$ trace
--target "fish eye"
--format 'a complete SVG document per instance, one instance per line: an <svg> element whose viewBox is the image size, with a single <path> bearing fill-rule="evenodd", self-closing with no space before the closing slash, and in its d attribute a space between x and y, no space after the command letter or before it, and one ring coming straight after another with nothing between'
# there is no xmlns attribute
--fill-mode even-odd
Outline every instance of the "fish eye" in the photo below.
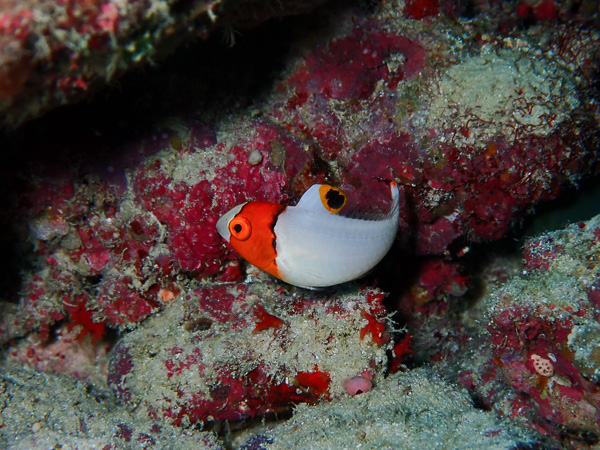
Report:
<svg viewBox="0 0 600 450"><path fill-rule="evenodd" d="M235 217L230 221L229 226L229 230L232 236L239 240L244 241L250 237L252 233L252 228L249 220L244 217Z"/></svg>

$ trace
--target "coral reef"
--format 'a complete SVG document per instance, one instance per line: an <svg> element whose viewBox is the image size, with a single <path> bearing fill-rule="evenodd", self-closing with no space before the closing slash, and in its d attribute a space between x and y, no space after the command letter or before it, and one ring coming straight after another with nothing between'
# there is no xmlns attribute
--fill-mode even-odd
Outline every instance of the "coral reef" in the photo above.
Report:
<svg viewBox="0 0 600 450"><path fill-rule="evenodd" d="M465 4L415 0L374 4L334 4L318 10L310 20L271 24L239 41L227 56L223 46L207 67L208 45L184 49L162 66L123 81L123 93L55 113L2 137L0 241L5 257L0 262L0 343L3 347L0 439L26 447L65 445L53 430L72 430L73 446L87 446L86 438L110 448L138 443L146 447L187 446L189 435L212 448L235 441L242 449L289 445L288 434L303 421L311 421L312 439L325 447L434 442L458 447L468 441L473 447L594 444L599 440L597 343L600 288L597 266L599 218L527 241L522 252L523 262L493 257L493 242L508 236L540 202L557 198L562 189L598 172L598 59L600 32L583 14L588 2L567 7L553 0L479 5L467 21ZM388 257L374 273L354 284L316 292L288 287L242 261L214 229L217 219L234 205L250 200L292 204L316 181L339 186L348 194L347 214L375 214L389 210L388 180L400 186L400 233ZM186 31L190 12L224 21L233 2L159 2L138 24L156 31L151 40L123 46L139 35L114 10L108 23L126 35L106 34L99 48L73 46L60 60L50 39L48 56L57 66L43 83L23 64L4 63L6 85L0 86L0 107L11 108L11 124L27 118L129 67L160 54L167 26L174 30L164 49L217 25ZM77 1L58 4L57 17L71 10L68 26L75 38L92 44L99 18ZM37 398L30 385L43 378L70 401L63 420L50 414L54 395L43 390L38 420L25 417ZM48 29L30 30L28 16L14 23L16 6L0 14L0 37L5 40L11 23L37 39ZM103 72L114 37L128 53L129 63ZM71 429L78 403L88 416L105 418ZM268 1L264 11L227 19L222 25L272 16ZM277 419L295 406L288 424L254 424L252 418ZM218 428L223 421L251 428L234 436ZM94 400L83 381L117 399ZM174 12L180 20L151 27L152 21ZM137 2L120 2L127 14L135 14ZM272 42L273 30L286 30L284 42ZM197 430L211 425L220 440ZM19 411L12 400L21 398L27 411ZM14 368L23 364L45 375ZM53 85L52 98L40 94ZM423 423L437 420L433 431ZM101 69L86 68L94 60Z"/></svg>
<svg viewBox="0 0 600 450"><path fill-rule="evenodd" d="M285 411L291 404L337 398L346 392L346 383L356 377L367 377L374 383L379 382L387 363L386 350L389 337L384 331L386 322L381 293L372 289L364 289L357 295L354 289L334 295L313 294L296 290L290 291L262 283L228 284L197 289L174 300L163 313L145 321L143 325L123 338L114 349L108 376L108 383L119 399L154 418L163 418L169 423L184 425L210 420L236 420ZM365 313L378 325L375 332L363 317Z"/></svg>
<svg viewBox="0 0 600 450"><path fill-rule="evenodd" d="M596 169L592 146L597 135L590 122L596 102L584 98L596 46L594 33L566 34L564 30L528 29L519 37L497 35L482 41L477 28L461 26L440 16L445 29L392 16L384 26L367 16L359 30L343 20L337 23L336 36L323 39L290 64L287 73L255 118L220 122L180 120L177 126L163 126L163 131L136 139L136 151L128 143L126 156L111 162L108 168L92 160L77 166L70 159L66 169L33 168L26 179L13 183L27 186L10 194L18 221L29 226L11 232L35 245L33 268L23 278L19 309L5 311L0 326L2 342L40 328L44 334L52 324L63 319L81 323L97 339L104 327L132 327L162 307L161 293L179 289L175 284L208 277L238 282L244 276L234 251L225 246L213 227L218 217L235 204L248 200L280 202L296 198L313 182L326 180L347 190L350 210L373 211L373 203L385 207L389 201L383 179L399 178L403 187L401 243L395 253L446 257L424 263L408 296L399 301L401 310L425 310L449 293L460 296L469 284L458 262L468 240L485 241L501 238L539 201L556 197L562 185ZM559 43L578 50L575 54L557 54Z"/></svg>
<svg viewBox="0 0 600 450"><path fill-rule="evenodd" d="M463 369L458 375L458 380L472 390L482 402L506 416L525 423L549 435L563 438L572 445L595 444L600 441L600 397L597 384L600 371L595 353L600 345L598 338L598 292L600 269L597 263L600 250L600 215L591 220L574 224L563 230L532 238L525 244L522 274L513 277L490 292L483 300L487 318L487 330L479 330L485 336L460 364Z"/></svg>

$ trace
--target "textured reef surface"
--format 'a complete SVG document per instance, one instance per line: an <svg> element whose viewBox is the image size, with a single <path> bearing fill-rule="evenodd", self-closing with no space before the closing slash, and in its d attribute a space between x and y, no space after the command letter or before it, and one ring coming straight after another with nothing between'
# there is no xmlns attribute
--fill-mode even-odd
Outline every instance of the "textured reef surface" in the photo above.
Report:
<svg viewBox="0 0 600 450"><path fill-rule="evenodd" d="M0 5L0 64L2 76L0 83L0 128L13 128L58 106L79 100L130 70L162 59L180 45L194 38L206 38L217 30L222 30L232 45L235 41L234 28L248 28L268 19L309 11L323 1L294 1L244 0L193 0L185 3L175 0L99 0L27 0L23 1L1 0Z"/></svg>
<svg viewBox="0 0 600 450"><path fill-rule="evenodd" d="M386 351L387 343L385 313L381 301L385 295L371 289L357 293L328 296L291 292L261 283L251 283L201 288L182 298L162 314L147 320L144 324L121 340L114 349L108 376L109 386L125 404L146 408L150 417L164 417L167 422L182 425L209 420L238 420L285 410L291 403L310 402L339 397L350 392L353 384L359 384L364 392L381 379L387 362Z"/></svg>
<svg viewBox="0 0 600 450"><path fill-rule="evenodd" d="M302 448L308 441L320 448L359 447L453 447L586 446L600 442L599 352L600 346L600 221L597 217L514 244L520 224L541 204L599 173L598 67L600 40L597 3L507 2L493 6L415 0L326 5L307 15L239 32L240 23L257 24L268 17L301 12L286 2L250 2L245 16L231 13L237 2L152 2L107 2L101 7L61 1L56 8L71 18L57 27L87 44L59 54L45 34L67 38L28 16L38 10L21 5L0 11L0 38L21 44L47 42L47 54L3 63L0 103L11 126L79 96L65 93L63 86L99 85L130 68L160 56L191 36L206 35L218 25L237 38L232 48L215 38L183 48L144 73L131 73L84 103L60 109L2 136L0 242L5 257L0 263L0 399L0 445L16 448L96 446L100 448ZM216 220L233 206L248 200L293 204L313 183L326 182L345 190L350 214L377 214L389 210L388 181L394 179L401 189L400 232L387 258L366 278L336 288L313 291L288 286L244 262L216 233ZM208 19L190 30L192 17ZM44 83L33 67L46 67ZM115 62L107 44L124 58ZM89 70L90 80L76 81ZM307 2L306 11L321 2Z"/></svg>
<svg viewBox="0 0 600 450"><path fill-rule="evenodd" d="M447 381L454 382L466 387L480 408L497 414L570 446L590 445L598 442L600 421L598 380L599 372L597 353L600 348L598 337L598 292L600 280L600 215L588 221L575 223L563 230L547 233L527 240L523 248L520 262L501 257L492 258L485 268L486 291L476 308L461 313L460 319L432 317L426 319L421 329L430 333L413 334L413 350Z"/></svg>

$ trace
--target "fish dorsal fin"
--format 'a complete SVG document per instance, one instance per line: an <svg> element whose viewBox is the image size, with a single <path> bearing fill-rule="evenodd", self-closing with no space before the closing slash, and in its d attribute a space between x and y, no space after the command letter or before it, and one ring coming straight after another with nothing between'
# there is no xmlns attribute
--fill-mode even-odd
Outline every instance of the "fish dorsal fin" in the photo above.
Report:
<svg viewBox="0 0 600 450"><path fill-rule="evenodd" d="M337 214L342 210L346 203L347 199L346 194L341 190L329 185L319 184L315 184L308 189L302 196L296 206L298 208L315 211L326 212Z"/></svg>

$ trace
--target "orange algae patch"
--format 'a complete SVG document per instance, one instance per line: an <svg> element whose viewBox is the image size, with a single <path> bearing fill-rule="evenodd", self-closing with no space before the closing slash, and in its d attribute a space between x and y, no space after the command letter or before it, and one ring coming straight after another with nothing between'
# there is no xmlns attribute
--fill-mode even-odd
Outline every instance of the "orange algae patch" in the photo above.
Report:
<svg viewBox="0 0 600 450"><path fill-rule="evenodd" d="M396 373L408 355L414 353L411 344L412 335L409 333L407 333L403 340L394 345L393 352L393 356L390 363L389 370L390 373Z"/></svg>
<svg viewBox="0 0 600 450"><path fill-rule="evenodd" d="M163 304L169 303L171 301L176 298L179 294L179 289L175 288L160 288L158 295Z"/></svg>
<svg viewBox="0 0 600 450"><path fill-rule="evenodd" d="M373 342L379 345L383 345L383 333L385 329L385 324L378 322L375 316L372 315L363 310L363 316L368 320L368 324L361 328L360 333L360 337L362 341L367 333L371 334Z"/></svg>
<svg viewBox="0 0 600 450"><path fill-rule="evenodd" d="M310 372L298 372L296 378L296 382L300 385L306 387L311 391L316 394L320 396L325 395L329 396L329 385L331 381L330 376L327 372L323 372L319 370L317 365L314 366L314 371Z"/></svg>
<svg viewBox="0 0 600 450"><path fill-rule="evenodd" d="M74 307L68 308L69 312L70 322L66 324L68 330L71 331L76 326L82 326L81 330L76 338L81 342L86 335L90 333L92 344L94 344L103 336L105 329L105 322L97 322L92 319L93 312L86 308L83 302Z"/></svg>
<svg viewBox="0 0 600 450"><path fill-rule="evenodd" d="M284 324L285 322L279 318L269 313L261 306L257 304L257 310L255 311L255 315L258 320L253 331L251 332L256 333L267 328L276 328Z"/></svg>

